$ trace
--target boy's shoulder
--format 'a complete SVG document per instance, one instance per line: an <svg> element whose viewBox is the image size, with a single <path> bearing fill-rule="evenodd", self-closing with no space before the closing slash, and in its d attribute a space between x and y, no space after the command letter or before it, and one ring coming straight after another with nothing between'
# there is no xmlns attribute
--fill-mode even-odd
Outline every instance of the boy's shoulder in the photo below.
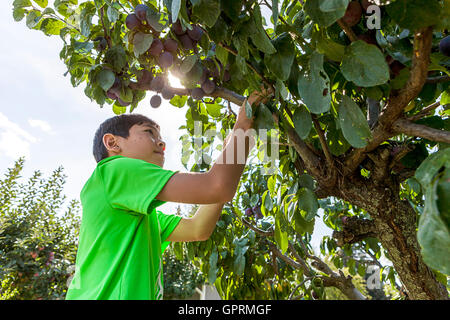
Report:
<svg viewBox="0 0 450 320"><path fill-rule="evenodd" d="M104 159L100 161L97 165L97 168L105 166L105 167L116 166L129 166L136 167L134 166L144 165L144 166L148 165L158 167L157 165L148 162L144 160L140 159L133 158L120 155L115 155L117 156L112 156Z"/></svg>

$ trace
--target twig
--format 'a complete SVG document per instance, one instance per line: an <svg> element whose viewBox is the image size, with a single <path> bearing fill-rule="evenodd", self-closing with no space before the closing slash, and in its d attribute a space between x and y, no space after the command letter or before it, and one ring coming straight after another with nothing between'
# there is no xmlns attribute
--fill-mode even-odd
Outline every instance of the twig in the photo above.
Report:
<svg viewBox="0 0 450 320"><path fill-rule="evenodd" d="M432 111L438 107L440 106L440 102L436 102L428 106L415 115L412 116L408 118L408 120L413 122L418 120L422 118L423 117L428 115L430 111Z"/></svg>
<svg viewBox="0 0 450 320"><path fill-rule="evenodd" d="M434 83L438 83L450 81L450 76L446 75L441 76L431 77L427 78L426 82L429 83L433 84Z"/></svg>
<svg viewBox="0 0 450 320"><path fill-rule="evenodd" d="M104 24L104 7L103 5L100 9L100 15L101 21L103 28L106 41L107 39L108 47L111 48L112 46L111 39Z"/></svg>
<svg viewBox="0 0 450 320"><path fill-rule="evenodd" d="M352 42L357 41L358 39L356 35L350 26L347 25L342 19L337 20L338 23L341 28L343 29L345 33Z"/></svg>
<svg viewBox="0 0 450 320"><path fill-rule="evenodd" d="M321 129L319 121L318 122L317 117L315 114L311 114L314 126L318 134L321 145L327 161L330 167L335 167L334 163L333 158L329 150L324 133L325 132Z"/></svg>

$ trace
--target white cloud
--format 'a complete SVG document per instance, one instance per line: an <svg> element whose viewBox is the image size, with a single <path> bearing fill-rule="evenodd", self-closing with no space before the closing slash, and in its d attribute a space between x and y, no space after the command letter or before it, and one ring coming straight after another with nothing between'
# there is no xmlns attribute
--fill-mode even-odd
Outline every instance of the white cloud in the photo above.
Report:
<svg viewBox="0 0 450 320"><path fill-rule="evenodd" d="M51 127L48 122L44 121L45 120L33 119L29 118L28 121L31 127L37 127L41 129L41 130L45 132L53 135L56 134Z"/></svg>
<svg viewBox="0 0 450 320"><path fill-rule="evenodd" d="M35 143L39 141L39 140L29 133L23 129L17 124L11 121L4 115L0 111L0 155L3 154L13 159L15 159L21 156L30 157L30 143Z"/></svg>

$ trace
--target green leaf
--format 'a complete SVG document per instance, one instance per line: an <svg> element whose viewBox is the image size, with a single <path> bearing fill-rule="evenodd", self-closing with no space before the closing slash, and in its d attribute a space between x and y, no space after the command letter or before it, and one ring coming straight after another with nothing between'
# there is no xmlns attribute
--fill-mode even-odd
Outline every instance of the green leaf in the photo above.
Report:
<svg viewBox="0 0 450 320"><path fill-rule="evenodd" d="M206 108L209 115L213 117L220 117L221 114L221 110L223 106L217 103L206 103Z"/></svg>
<svg viewBox="0 0 450 320"><path fill-rule="evenodd" d="M187 57L183 60L180 67L180 71L183 73L188 73L193 67L197 61L198 60L198 56L195 54Z"/></svg>
<svg viewBox="0 0 450 320"><path fill-rule="evenodd" d="M344 56L345 50L345 46L341 44L337 43L330 39L324 36L317 39L316 46L316 48L319 53L323 54L328 58L334 61L341 62Z"/></svg>
<svg viewBox="0 0 450 320"><path fill-rule="evenodd" d="M421 184L424 188L428 187L432 182L434 178L438 172L442 167L450 162L450 148L447 148L434 153L427 157L417 169L415 175L416 178Z"/></svg>
<svg viewBox="0 0 450 320"><path fill-rule="evenodd" d="M134 35L133 42L133 48L135 56L138 57L142 54L144 54L150 47L153 41L153 37L151 34L141 33L143 32L139 32Z"/></svg>
<svg viewBox="0 0 450 320"><path fill-rule="evenodd" d="M119 10L112 5L110 6L108 6L107 13L108 20L112 23L116 22L118 20L120 12L119 14Z"/></svg>
<svg viewBox="0 0 450 320"><path fill-rule="evenodd" d="M330 80L323 68L323 55L316 52L313 52L310 58L309 66L298 78L298 90L301 96L302 100L311 112L317 114L324 113L330 109L331 96L330 93Z"/></svg>
<svg viewBox="0 0 450 320"><path fill-rule="evenodd" d="M48 0L32 0L42 8L46 8L48 4Z"/></svg>
<svg viewBox="0 0 450 320"><path fill-rule="evenodd" d="M303 174L298 178L298 182L299 186L307 188L311 190L312 192L314 189L314 179L308 174Z"/></svg>
<svg viewBox="0 0 450 320"><path fill-rule="evenodd" d="M14 0L13 2L13 6L14 8L18 8L31 7L32 5L31 1L29 0Z"/></svg>
<svg viewBox="0 0 450 320"><path fill-rule="evenodd" d="M352 43L348 46L341 64L341 72L348 81L353 81L357 86L366 87L370 87L386 83L389 79L389 68L383 54L377 46L368 44L363 41L359 40Z"/></svg>
<svg viewBox="0 0 450 320"><path fill-rule="evenodd" d="M424 260L427 265L446 274L450 274L450 236L449 227L444 221L440 215L437 205L438 196L437 195L437 189L439 180L435 180L431 185L426 186L425 202L425 206L419 221L419 226L417 235L418 241L421 246L421 253ZM450 171L450 161L446 163L447 171ZM447 193L445 196L450 197Z"/></svg>
<svg viewBox="0 0 450 320"><path fill-rule="evenodd" d="M213 285L217 277L218 268L217 264L218 258L218 254L217 247L214 247L214 248L209 258L209 265L208 278L208 282Z"/></svg>
<svg viewBox="0 0 450 320"><path fill-rule="evenodd" d="M175 23L178 18L178 15L180 11L181 4L181 0L172 0L171 8L172 22L173 23Z"/></svg>
<svg viewBox="0 0 450 320"><path fill-rule="evenodd" d="M271 111L269 110L267 106L261 103L259 107L256 108L254 126L256 130L264 129L268 130L273 129L275 128L274 121Z"/></svg>
<svg viewBox="0 0 450 320"><path fill-rule="evenodd" d="M254 10L253 15L248 21L243 28L247 28L249 36L257 48L267 54L275 54L276 50L272 43L265 32L262 24L261 15L260 9L258 5L256 5Z"/></svg>
<svg viewBox="0 0 450 320"><path fill-rule="evenodd" d="M274 26L278 25L277 24L279 11L278 4L278 0L272 0L272 17Z"/></svg>
<svg viewBox="0 0 450 320"><path fill-rule="evenodd" d="M296 131L302 140L306 139L309 135L310 131L312 127L312 120L311 115L304 105L299 105L299 107L294 110L293 115L293 122L295 131Z"/></svg>
<svg viewBox="0 0 450 320"><path fill-rule="evenodd" d="M249 102L247 101L249 100L246 100L245 109L245 111L247 118L251 119L253 116L253 111L251 106Z"/></svg>
<svg viewBox="0 0 450 320"><path fill-rule="evenodd" d="M215 52L216 56L222 64L222 65L226 66L228 61L228 51L221 46L216 46L216 48Z"/></svg>
<svg viewBox="0 0 450 320"><path fill-rule="evenodd" d="M270 176L267 182L268 189L272 197L275 196L276 192L275 193L276 181L276 175L271 175L273 176Z"/></svg>
<svg viewBox="0 0 450 320"><path fill-rule="evenodd" d="M302 215L300 210L297 210L294 214L293 218L294 226L295 231L303 235L303 234L307 233L312 234L314 229L315 219L313 219L310 221L306 221Z"/></svg>
<svg viewBox="0 0 450 320"><path fill-rule="evenodd" d="M332 12L340 10L344 10L345 11L349 4L350 0L328 0L326 1L319 1L320 4L319 7L322 12Z"/></svg>
<svg viewBox="0 0 450 320"><path fill-rule="evenodd" d="M160 32L164 29L164 25L160 24L161 14L153 10L153 8L149 7L148 8L146 12L146 20L151 27L158 32Z"/></svg>
<svg viewBox="0 0 450 320"><path fill-rule="evenodd" d="M105 62L111 64L114 68L115 71L119 72L125 67L127 63L127 59L125 51L122 45L116 45L109 49L108 50L105 55Z"/></svg>
<svg viewBox="0 0 450 320"><path fill-rule="evenodd" d="M271 196L269 192L269 190L266 190L263 195L262 200L263 207L269 212L273 209L273 202Z"/></svg>
<svg viewBox="0 0 450 320"><path fill-rule="evenodd" d="M18 22L22 20L25 16L27 12L26 9L25 9L18 7L14 7L13 12L13 17L16 22Z"/></svg>
<svg viewBox="0 0 450 320"><path fill-rule="evenodd" d="M371 132L366 119L362 111L358 106L351 98L347 96L343 96L342 101L339 106L339 122L342 129L343 134L345 138L353 147L358 148L362 148L367 145L367 141L371 136Z"/></svg>
<svg viewBox="0 0 450 320"><path fill-rule="evenodd" d="M259 195L257 194L252 194L250 198L250 205L253 207L257 205L259 201Z"/></svg>
<svg viewBox="0 0 450 320"><path fill-rule="evenodd" d="M308 188L301 188L298 192L298 199L299 209L303 210L305 212L304 219L308 222L314 219L317 213L319 206L316 195L315 195L313 191Z"/></svg>
<svg viewBox="0 0 450 320"><path fill-rule="evenodd" d="M117 104L117 100L113 105L112 110L113 108L113 112L117 115L123 114L126 113L126 107L121 106Z"/></svg>
<svg viewBox="0 0 450 320"><path fill-rule="evenodd" d="M193 14L201 20L205 24L209 27L213 27L215 24L221 12L220 7L220 0L201 0L193 5Z"/></svg>
<svg viewBox="0 0 450 320"><path fill-rule="evenodd" d="M97 82L100 87L103 88L104 91L108 91L112 86L114 83L115 79L115 75L112 71L107 69L104 69L100 71L97 76Z"/></svg>
<svg viewBox="0 0 450 320"><path fill-rule="evenodd" d="M187 96L175 96L168 102L174 106L180 108L184 107L188 98Z"/></svg>
<svg viewBox="0 0 450 320"><path fill-rule="evenodd" d="M234 21L238 20L243 6L243 0L221 0L221 8L226 15L231 19Z"/></svg>
<svg viewBox="0 0 450 320"><path fill-rule="evenodd" d="M339 19L343 17L345 13L346 9L343 4L349 0L338 1L320 0L315 0L313 1L306 1L303 8L306 13L310 16L313 21L321 26L326 27L330 26ZM322 11L321 6L325 9L330 11ZM327 4L328 1L331 4Z"/></svg>
<svg viewBox="0 0 450 320"><path fill-rule="evenodd" d="M440 16L441 9L441 5L438 1L420 0L398 0L385 7L389 16L401 27L408 29L412 31L430 26L436 24L437 20Z"/></svg>
<svg viewBox="0 0 450 320"><path fill-rule="evenodd" d="M26 19L26 23L27 27L31 29L35 27L39 22L41 18L41 13L37 10L31 10L28 14Z"/></svg>
<svg viewBox="0 0 450 320"><path fill-rule="evenodd" d="M54 18L45 18L44 20L43 18L40 28L40 30L44 32L47 36L54 35L59 35L61 30L65 27L65 24L61 21Z"/></svg>
<svg viewBox="0 0 450 320"><path fill-rule="evenodd" d="M292 42L289 34L285 32L278 36L276 39L272 40L272 44L276 50L276 53L269 55L265 55L264 61L268 69L279 79L283 81L287 80L289 77L296 52L295 47Z"/></svg>
<svg viewBox="0 0 450 320"><path fill-rule="evenodd" d="M278 246L283 254L287 251L288 247L288 235L286 231L281 230L280 222L281 218L278 210L277 215L277 216L275 220L275 240Z"/></svg>

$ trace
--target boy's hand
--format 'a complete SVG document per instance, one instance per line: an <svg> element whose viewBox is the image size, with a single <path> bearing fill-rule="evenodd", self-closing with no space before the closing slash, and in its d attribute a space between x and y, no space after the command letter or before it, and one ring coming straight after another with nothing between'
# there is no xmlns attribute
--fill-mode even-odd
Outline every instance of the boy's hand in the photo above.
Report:
<svg viewBox="0 0 450 320"><path fill-rule="evenodd" d="M248 129L252 127L253 121L253 116L251 120L247 117L245 109L246 103L247 102L253 107L258 105L262 102L266 102L269 97L273 94L273 88L266 89L262 85L261 90L252 92L250 96L245 100L243 104L240 108L239 113L237 117L236 126L241 128Z"/></svg>

